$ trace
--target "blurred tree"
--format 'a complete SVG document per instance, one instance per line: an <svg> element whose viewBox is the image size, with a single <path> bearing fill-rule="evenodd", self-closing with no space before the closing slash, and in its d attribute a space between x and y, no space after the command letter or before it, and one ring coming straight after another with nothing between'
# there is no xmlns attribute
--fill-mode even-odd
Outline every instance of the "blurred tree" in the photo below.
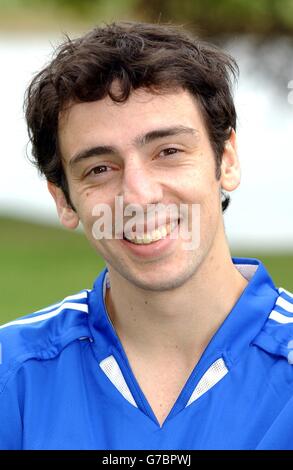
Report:
<svg viewBox="0 0 293 470"><path fill-rule="evenodd" d="M12 14L17 19L22 16L25 24L30 17L39 17L42 24L47 20L50 29L52 14L57 22L69 20L73 24L86 26L96 20L111 21L117 18L121 19L126 18L131 18L132 14L135 10L137 5L137 0L0 0L0 23L5 23L5 16ZM19 24L18 20L15 24Z"/></svg>
<svg viewBox="0 0 293 470"><path fill-rule="evenodd" d="M94 10L99 9L102 3L104 3L103 0L12 0L20 6L25 3L27 7L32 7L37 9L41 12L49 9L59 11L64 14L69 13L74 16L81 17L90 17ZM0 0L1 3L4 0Z"/></svg>
<svg viewBox="0 0 293 470"><path fill-rule="evenodd" d="M293 34L293 0L170 0L0 0L0 13L7 9L20 10L31 8L46 12L51 9L58 11L62 14L69 14L77 19L83 18L90 22L94 15L105 21L123 18L165 22L182 23L196 31L202 36L214 36L244 33L258 34L264 36L268 35Z"/></svg>
<svg viewBox="0 0 293 470"><path fill-rule="evenodd" d="M255 33L263 35L284 34L288 34L293 32L293 0L258 0L254 1L240 0L138 0L137 5L137 11L140 16L155 21L170 21L178 23L183 22L192 29L196 29L201 35L217 36L222 34L245 33Z"/></svg>
<svg viewBox="0 0 293 470"><path fill-rule="evenodd" d="M92 10L93 4L93 3L97 4L100 4L101 2L100 0L96 0L93 2L93 0L51 0L53 4L54 3L62 8L68 9L77 13L78 14L86 15ZM42 4L44 0L41 1Z"/></svg>

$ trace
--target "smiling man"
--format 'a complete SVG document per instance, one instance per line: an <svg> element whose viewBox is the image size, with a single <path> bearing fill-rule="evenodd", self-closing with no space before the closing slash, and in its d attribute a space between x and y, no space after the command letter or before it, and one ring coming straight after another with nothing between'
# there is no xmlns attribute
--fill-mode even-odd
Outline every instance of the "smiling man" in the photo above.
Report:
<svg viewBox="0 0 293 470"><path fill-rule="evenodd" d="M293 296L281 288L277 290L261 262L250 259L231 259L223 222L223 212L228 204L227 192L235 190L241 181L236 146L236 114L232 97L230 75L236 75L237 67L233 59L216 48L170 26L133 23L120 23L94 29L85 36L63 44L50 64L35 77L28 91L26 113L36 163L45 175L62 224L72 230L81 223L89 241L106 262L106 269L97 277L92 290L84 290L40 311L2 326L0 333L3 355L0 371L0 447L4 449L264 449L293 447L293 434L291 430L293 369L288 360L288 345L293 335Z"/></svg>

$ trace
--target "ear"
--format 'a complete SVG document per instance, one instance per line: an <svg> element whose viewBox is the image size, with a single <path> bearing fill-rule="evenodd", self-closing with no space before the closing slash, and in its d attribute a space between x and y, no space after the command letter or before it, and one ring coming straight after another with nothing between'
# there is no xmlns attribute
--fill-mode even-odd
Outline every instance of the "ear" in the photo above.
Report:
<svg viewBox="0 0 293 470"><path fill-rule="evenodd" d="M240 166L237 151L236 134L233 128L230 137L226 142L222 158L221 169L221 175L220 180L222 189L227 191L231 191L235 190L238 186L240 182Z"/></svg>
<svg viewBox="0 0 293 470"><path fill-rule="evenodd" d="M77 214L71 207L67 202L64 194L62 189L50 182L48 182L47 185L50 193L55 201L56 206L60 222L64 226L69 229L76 229L79 223L79 218Z"/></svg>

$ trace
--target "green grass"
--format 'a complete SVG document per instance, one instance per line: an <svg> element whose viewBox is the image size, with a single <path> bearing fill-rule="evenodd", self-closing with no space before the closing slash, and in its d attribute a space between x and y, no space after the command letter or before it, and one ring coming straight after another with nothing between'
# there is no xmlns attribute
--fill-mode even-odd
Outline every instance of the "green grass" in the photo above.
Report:
<svg viewBox="0 0 293 470"><path fill-rule="evenodd" d="M0 257L1 261L0 272L1 293L0 324L13 318L27 314L57 301L84 288L91 288L94 280L98 273L102 270L104 263L89 245L85 238L82 234L63 230L55 227L38 225L16 220L0 219Z"/></svg>
<svg viewBox="0 0 293 470"><path fill-rule="evenodd" d="M94 251L85 238L83 234L63 230L56 227L46 226L5 218L0 218L0 273L1 293L0 324L42 308L84 288L91 288L94 280L104 266L104 262ZM251 251L247 256L260 258L265 264L277 285L281 285L289 290L293 291L293 253L275 254L259 254ZM233 252L234 256L246 256L240 252Z"/></svg>

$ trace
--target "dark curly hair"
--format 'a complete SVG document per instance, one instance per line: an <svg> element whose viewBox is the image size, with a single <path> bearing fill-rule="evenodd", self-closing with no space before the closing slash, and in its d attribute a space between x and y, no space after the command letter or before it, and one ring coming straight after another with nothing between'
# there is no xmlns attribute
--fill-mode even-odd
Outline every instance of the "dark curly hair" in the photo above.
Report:
<svg viewBox="0 0 293 470"><path fill-rule="evenodd" d="M67 37L65 42L58 48L52 61L34 77L27 90L25 102L25 111L34 162L47 180L62 188L68 203L72 205L70 200L69 189L58 148L58 120L59 114L69 102L88 102L102 99L108 95L116 102L125 102L133 90L143 87L159 93L180 87L190 92L198 102L215 156L216 166L216 177L220 179L220 168L225 142L230 136L231 130L236 128L236 113L232 93L232 78L236 79L238 75L238 66L233 58L216 47L200 40L178 27L168 25L131 22L119 22L95 28L85 35L73 40ZM229 204L229 197L223 193L222 206L223 212ZM114 94L111 84L118 79L120 84L119 91Z"/></svg>

